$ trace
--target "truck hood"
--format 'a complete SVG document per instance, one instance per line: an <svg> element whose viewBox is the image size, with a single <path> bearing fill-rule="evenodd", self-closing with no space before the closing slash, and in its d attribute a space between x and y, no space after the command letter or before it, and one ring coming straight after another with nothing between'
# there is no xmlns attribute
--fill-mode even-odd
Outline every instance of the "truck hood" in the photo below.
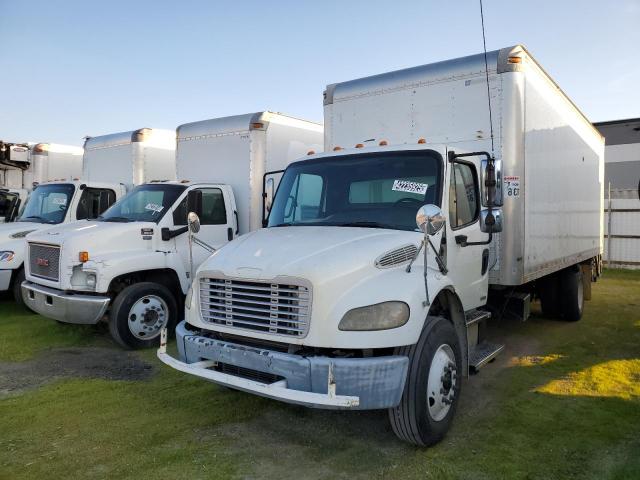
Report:
<svg viewBox="0 0 640 480"><path fill-rule="evenodd" d="M5 243L8 241L14 241L18 238L24 238L28 232L30 232L47 229L53 226L49 224L45 224L28 222L13 222L7 223L0 224L0 244Z"/></svg>
<svg viewBox="0 0 640 480"><path fill-rule="evenodd" d="M91 221L79 221L62 225L39 232L30 233L26 239L30 242L38 242L58 245L62 246L63 251L67 253L71 252L77 257L78 251L89 251L90 258L102 254L120 250L126 246L127 250L134 249L138 244L140 248L150 248L152 242L143 240L141 233L142 229L152 229L155 235L159 235L157 224L150 222L141 222L119 223Z"/></svg>
<svg viewBox="0 0 640 480"><path fill-rule="evenodd" d="M262 280L284 275L305 278L313 282L326 281L346 273L351 273L360 268L371 268L379 256L389 251L409 244L418 245L422 238L422 233L395 230L351 227L329 227L296 226L292 227L275 227L259 230L243 236L227 245L212 256L199 268L200 273L219 271L228 276Z"/></svg>

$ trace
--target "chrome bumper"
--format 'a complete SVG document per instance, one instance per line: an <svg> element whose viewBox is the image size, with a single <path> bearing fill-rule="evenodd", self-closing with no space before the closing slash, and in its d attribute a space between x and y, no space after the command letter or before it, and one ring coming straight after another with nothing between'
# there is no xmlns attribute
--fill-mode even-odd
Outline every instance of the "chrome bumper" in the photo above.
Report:
<svg viewBox="0 0 640 480"><path fill-rule="evenodd" d="M42 315L62 322L78 324L95 324L99 322L106 312L110 301L110 297L69 293L35 284L25 280L21 287L25 303L29 308Z"/></svg>
<svg viewBox="0 0 640 480"><path fill-rule="evenodd" d="M257 348L213 339L199 335L187 329L184 320L176 329L176 338L180 355L180 361L166 353L166 334L164 330L157 356L162 362L175 369L232 388L289 403L324 409L378 409L396 406L400 401L404 387L408 366L408 357L392 356L365 358L333 358L320 356L308 357ZM246 370L270 374L279 379L271 383L266 383L236 375L214 370L220 363Z"/></svg>

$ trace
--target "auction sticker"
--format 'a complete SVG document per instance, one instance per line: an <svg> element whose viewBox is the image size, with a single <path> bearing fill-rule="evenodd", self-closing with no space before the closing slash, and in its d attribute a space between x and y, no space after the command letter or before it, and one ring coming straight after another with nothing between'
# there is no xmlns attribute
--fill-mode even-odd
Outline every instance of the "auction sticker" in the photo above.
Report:
<svg viewBox="0 0 640 480"><path fill-rule="evenodd" d="M146 210L152 211L158 213L160 213L164 208L163 206L155 204L156 203L148 203L145 207Z"/></svg>
<svg viewBox="0 0 640 480"><path fill-rule="evenodd" d="M392 188L393 191L397 191L424 195L427 192L428 184L421 183L404 180L394 180Z"/></svg>
<svg viewBox="0 0 640 480"><path fill-rule="evenodd" d="M503 176L503 187L507 197L516 197L516 198L520 196L520 176Z"/></svg>

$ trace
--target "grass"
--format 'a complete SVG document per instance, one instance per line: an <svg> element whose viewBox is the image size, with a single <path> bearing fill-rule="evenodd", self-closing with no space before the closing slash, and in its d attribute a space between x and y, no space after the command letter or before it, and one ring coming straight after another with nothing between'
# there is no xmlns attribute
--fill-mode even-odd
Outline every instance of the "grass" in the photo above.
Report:
<svg viewBox="0 0 640 480"><path fill-rule="evenodd" d="M524 324L507 323L502 327L508 347L504 355L465 383L462 400L452 430L441 444L426 450L398 443L387 425L384 412L327 412L294 407L218 387L157 365L153 351L134 354L157 368L154 376L145 381L116 381L67 377L2 396L2 377L7 361L25 363L52 348L84 346L116 349L103 329L61 325L14 308L7 300L0 304L0 401L0 478L135 478L155 476L161 478L339 478L572 479L640 479L640 272L610 271L593 288L594 299L587 303L584 319L574 324L534 317Z"/></svg>

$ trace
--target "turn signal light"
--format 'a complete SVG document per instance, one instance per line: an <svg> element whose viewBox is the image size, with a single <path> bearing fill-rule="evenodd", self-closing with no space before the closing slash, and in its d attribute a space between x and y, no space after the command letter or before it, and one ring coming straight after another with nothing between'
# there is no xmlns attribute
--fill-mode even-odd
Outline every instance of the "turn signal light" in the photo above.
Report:
<svg viewBox="0 0 640 480"><path fill-rule="evenodd" d="M79 261L83 263L89 261L89 253L86 251L82 251L80 252L79 253Z"/></svg>
<svg viewBox="0 0 640 480"><path fill-rule="evenodd" d="M519 57L515 56L510 56L512 57L508 57L508 63L517 64L521 63L522 61L523 60Z"/></svg>
<svg viewBox="0 0 640 480"><path fill-rule="evenodd" d="M387 146L388 144L389 143L385 140L383 140L379 142L379 146Z"/></svg>

